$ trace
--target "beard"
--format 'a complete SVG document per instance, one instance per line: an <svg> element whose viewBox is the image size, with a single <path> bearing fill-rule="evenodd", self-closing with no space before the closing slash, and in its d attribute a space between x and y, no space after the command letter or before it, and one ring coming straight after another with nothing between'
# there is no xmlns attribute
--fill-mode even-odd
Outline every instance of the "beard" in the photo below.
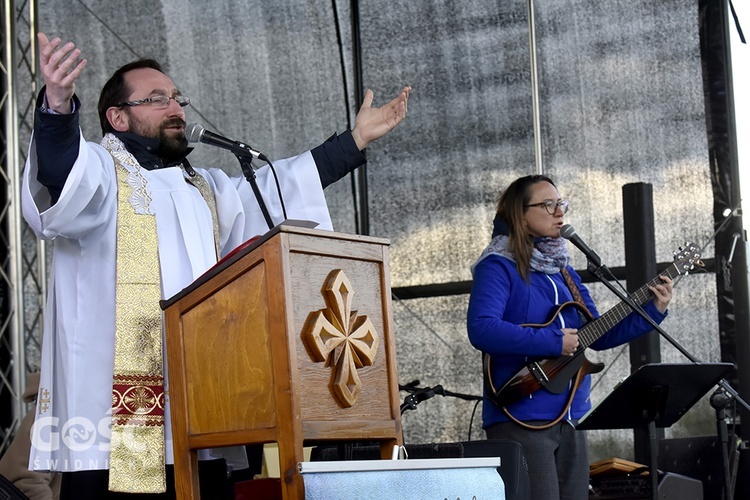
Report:
<svg viewBox="0 0 750 500"><path fill-rule="evenodd" d="M177 160L181 160L188 148L188 141L184 133L170 130L170 127L179 126L185 127L185 121L179 118L175 118L165 121L158 125L152 124L148 124L144 121L136 119L131 113L130 128L130 132L145 137L159 140L158 156L162 159L165 165Z"/></svg>
<svg viewBox="0 0 750 500"><path fill-rule="evenodd" d="M188 148L188 141L184 133L184 132L177 133L166 130L169 125L161 127L159 135L160 142L158 152L160 158L167 164L171 163L173 161L181 160L184 156ZM180 124L184 127L185 123L181 120L179 120Z"/></svg>

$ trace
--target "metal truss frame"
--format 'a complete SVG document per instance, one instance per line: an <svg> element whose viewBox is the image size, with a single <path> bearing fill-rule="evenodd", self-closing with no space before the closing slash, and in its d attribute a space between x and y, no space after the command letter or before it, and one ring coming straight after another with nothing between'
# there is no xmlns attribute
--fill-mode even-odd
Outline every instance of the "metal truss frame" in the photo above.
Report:
<svg viewBox="0 0 750 500"><path fill-rule="evenodd" d="M35 35L37 6L35 0L5 0L0 7L4 33L0 41L0 114L3 124L0 130L0 227L0 303L3 312L0 318L0 399L5 407L0 410L0 455L7 449L27 408L22 398L25 389L27 373L38 370L41 351L41 335L43 320L43 298L46 294L46 268L45 247L22 220L20 198L22 173L27 153L26 149L33 125L34 102L36 91L36 69L37 49Z"/></svg>

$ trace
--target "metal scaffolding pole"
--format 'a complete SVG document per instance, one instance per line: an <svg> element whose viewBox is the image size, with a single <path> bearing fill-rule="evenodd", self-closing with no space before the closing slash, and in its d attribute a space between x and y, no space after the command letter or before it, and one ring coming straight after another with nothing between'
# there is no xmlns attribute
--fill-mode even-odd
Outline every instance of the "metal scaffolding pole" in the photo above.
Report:
<svg viewBox="0 0 750 500"><path fill-rule="evenodd" d="M34 1L15 2L7 0L1 6L3 29L2 44L0 113L3 125L0 140L4 154L0 163L0 185L3 190L0 211L0 227L3 261L0 266L0 284L3 300L3 317L0 323L0 351L4 352L0 366L0 398L7 403L0 430L0 454L6 450L27 408L22 399L26 384L26 376L30 368L28 352L34 360L33 369L38 365L41 330L42 301L46 271L43 246L36 243L36 239L23 221L21 211L21 182L27 142L33 125L34 94L36 89L36 51L35 34L36 5Z"/></svg>
<svg viewBox="0 0 750 500"><path fill-rule="evenodd" d="M528 21L529 31L530 65L532 100L533 126L534 132L534 146L536 170L536 174L544 174L544 168L542 152L542 141L540 105L540 98L538 76L537 50L534 0L528 0Z"/></svg>

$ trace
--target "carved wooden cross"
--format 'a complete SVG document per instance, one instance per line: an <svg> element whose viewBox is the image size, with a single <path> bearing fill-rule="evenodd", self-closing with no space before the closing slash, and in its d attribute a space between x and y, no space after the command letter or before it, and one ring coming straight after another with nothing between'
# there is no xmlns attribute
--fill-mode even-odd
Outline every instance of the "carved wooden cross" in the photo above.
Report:
<svg viewBox="0 0 750 500"><path fill-rule="evenodd" d="M303 332L303 336L313 355L314 360L320 362L326 361L326 366L335 365L334 393L341 404L346 407L353 406L361 390L362 383L356 369L372 365L375 359L380 341L379 336L372 323L366 315L361 316L351 309L354 292L348 279L342 269L330 271L323 289L323 293L327 308L312 313Z"/></svg>

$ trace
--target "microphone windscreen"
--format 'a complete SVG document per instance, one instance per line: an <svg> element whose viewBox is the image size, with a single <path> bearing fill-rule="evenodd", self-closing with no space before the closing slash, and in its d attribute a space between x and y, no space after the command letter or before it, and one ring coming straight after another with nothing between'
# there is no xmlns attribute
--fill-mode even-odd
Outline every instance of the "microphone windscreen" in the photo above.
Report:
<svg viewBox="0 0 750 500"><path fill-rule="evenodd" d="M561 227L560 234L562 238L569 239L577 234L576 233L576 232L572 225L568 224L566 224Z"/></svg>
<svg viewBox="0 0 750 500"><path fill-rule="evenodd" d="M189 143L196 143L200 142L205 130L200 124L196 123L192 123L187 126L185 130L185 134L187 139Z"/></svg>

